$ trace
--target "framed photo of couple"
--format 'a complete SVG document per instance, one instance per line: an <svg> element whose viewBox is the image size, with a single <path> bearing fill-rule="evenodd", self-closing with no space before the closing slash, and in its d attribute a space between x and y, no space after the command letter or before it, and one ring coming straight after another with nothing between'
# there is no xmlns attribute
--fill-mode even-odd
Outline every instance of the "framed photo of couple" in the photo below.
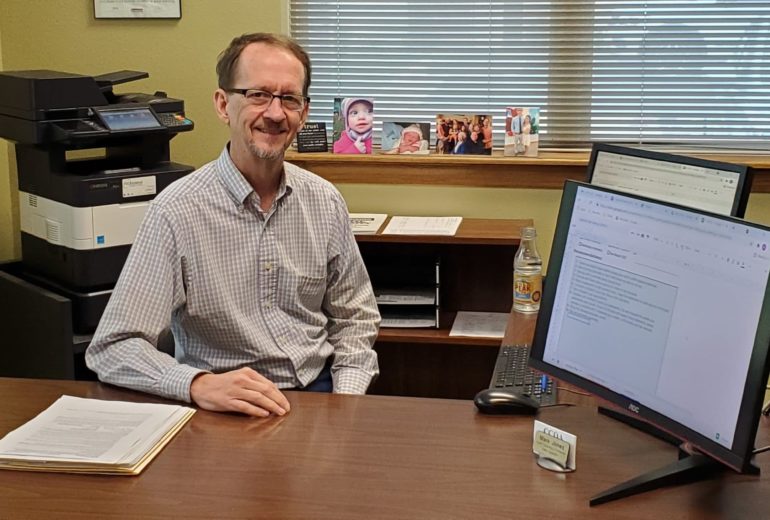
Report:
<svg viewBox="0 0 770 520"><path fill-rule="evenodd" d="M538 156L539 130L539 107L506 107L505 135L504 140L504 156L515 156L519 155L523 156L534 157Z"/></svg>

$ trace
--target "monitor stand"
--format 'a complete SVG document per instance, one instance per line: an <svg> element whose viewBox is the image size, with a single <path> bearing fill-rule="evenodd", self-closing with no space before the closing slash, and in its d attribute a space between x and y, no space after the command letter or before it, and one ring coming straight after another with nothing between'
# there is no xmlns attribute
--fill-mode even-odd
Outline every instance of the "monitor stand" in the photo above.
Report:
<svg viewBox="0 0 770 520"><path fill-rule="evenodd" d="M599 406L599 413L620 421L673 445L679 445L679 459L673 463L649 472L617 485L600 493L589 500L589 505L594 506L666 486L685 484L709 478L724 470L725 466L713 459L689 449L677 438L645 422L624 413ZM760 472L758 467L751 464L746 473L756 475Z"/></svg>
<svg viewBox="0 0 770 520"><path fill-rule="evenodd" d="M710 458L700 454L687 454L680 449L680 458L675 462L644 474L617 485L596 495L589 500L589 505L593 506L663 487L673 485L679 485L709 478L723 470L724 466Z"/></svg>

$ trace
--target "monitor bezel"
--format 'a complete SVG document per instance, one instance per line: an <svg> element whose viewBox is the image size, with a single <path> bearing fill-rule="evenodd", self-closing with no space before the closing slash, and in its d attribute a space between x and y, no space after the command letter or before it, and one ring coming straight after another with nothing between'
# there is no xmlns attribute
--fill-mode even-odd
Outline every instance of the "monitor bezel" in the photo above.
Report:
<svg viewBox="0 0 770 520"><path fill-rule="evenodd" d="M717 215L701 210L575 181L566 181L557 221L544 290L530 353L529 364L533 367L569 384L587 391L601 399L610 403L632 416L638 418L671 434L685 443L689 443L699 451L739 472L746 472L750 470L755 438L759 422L766 384L770 370L770 278L765 288L765 295L743 391L733 444L728 448L691 429L686 426L611 389L544 361L543 355L555 297L558 286L564 251L577 193L581 189L597 190L708 216L768 231L769 227L740 220L729 216Z"/></svg>
<svg viewBox="0 0 770 520"><path fill-rule="evenodd" d="M592 185L595 168L599 153L603 152L643 158L665 162L688 165L738 173L739 177L731 207L730 215L735 217L744 218L753 179L753 171L749 166L699 158L688 156L604 143L594 143L592 149L588 165L586 182Z"/></svg>

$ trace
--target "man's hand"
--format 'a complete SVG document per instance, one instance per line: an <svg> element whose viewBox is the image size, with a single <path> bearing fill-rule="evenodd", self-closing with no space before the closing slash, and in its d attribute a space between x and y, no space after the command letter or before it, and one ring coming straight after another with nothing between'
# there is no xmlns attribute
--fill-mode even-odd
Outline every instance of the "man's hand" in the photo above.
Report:
<svg viewBox="0 0 770 520"><path fill-rule="evenodd" d="M204 409L214 411L233 411L264 418L272 413L282 416L290 410L290 405L284 394L269 380L251 368L244 367L240 369L220 374L205 373L195 377L190 388L191 399L199 406Z"/></svg>

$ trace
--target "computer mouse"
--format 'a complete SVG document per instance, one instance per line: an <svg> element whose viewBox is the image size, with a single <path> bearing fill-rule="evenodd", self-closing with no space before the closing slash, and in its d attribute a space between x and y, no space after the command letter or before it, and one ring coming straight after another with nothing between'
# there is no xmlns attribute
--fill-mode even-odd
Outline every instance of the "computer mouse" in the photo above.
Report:
<svg viewBox="0 0 770 520"><path fill-rule="evenodd" d="M480 412L488 414L510 414L533 415L537 413L539 406L538 402L530 397L502 389L488 388L477 393L474 399L474 403Z"/></svg>

